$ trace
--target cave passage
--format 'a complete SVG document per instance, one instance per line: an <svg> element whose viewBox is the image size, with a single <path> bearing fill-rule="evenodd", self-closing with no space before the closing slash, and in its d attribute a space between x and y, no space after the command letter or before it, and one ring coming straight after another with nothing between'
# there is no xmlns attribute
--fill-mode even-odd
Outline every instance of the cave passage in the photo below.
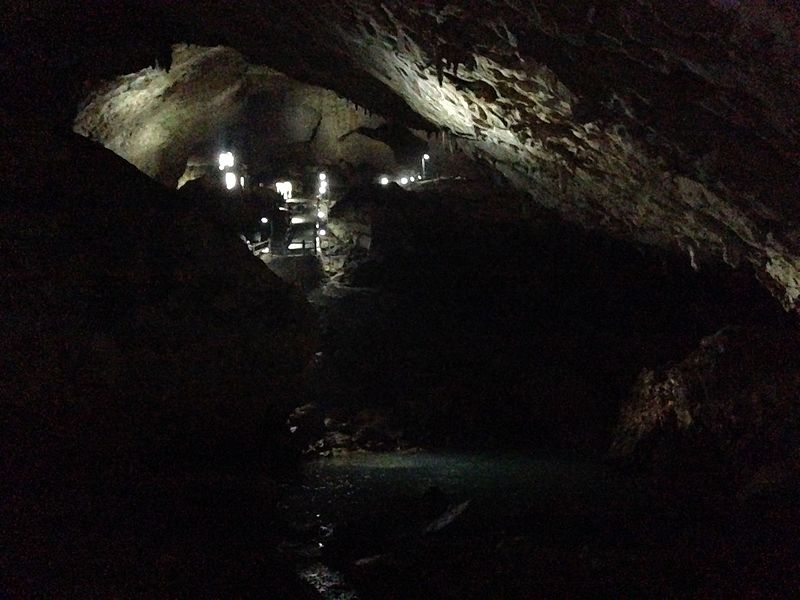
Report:
<svg viewBox="0 0 800 600"><path fill-rule="evenodd" d="M793 598L800 587L800 443L799 216L795 200L800 189L800 13L793 2L697 2L677 8L639 2L402 2L245 0L234 7L204 0L147 3L86 0L80 3L15 2L2 16L0 126L0 247L2 290L0 305L0 598L438 598Z"/></svg>

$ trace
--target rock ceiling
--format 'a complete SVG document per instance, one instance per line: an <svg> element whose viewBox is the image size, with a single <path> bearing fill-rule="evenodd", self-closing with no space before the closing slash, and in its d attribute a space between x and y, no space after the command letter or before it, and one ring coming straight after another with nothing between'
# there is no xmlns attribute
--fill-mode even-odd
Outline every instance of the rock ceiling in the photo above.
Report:
<svg viewBox="0 0 800 600"><path fill-rule="evenodd" d="M530 192L532 200L559 212L564 218L617 235L682 250L695 265L714 257L735 265L749 263L788 309L800 301L800 229L797 225L800 174L800 13L792 0L623 0L616 2L597 0L484 1L480 2L335 0L295 1L244 0L235 6L201 0L166 4L138 31L137 50L146 39L160 53L164 44L179 41L227 45L240 50L251 63L271 65L296 78L333 89L356 102L413 127L444 132L464 150L489 161L515 184Z"/></svg>

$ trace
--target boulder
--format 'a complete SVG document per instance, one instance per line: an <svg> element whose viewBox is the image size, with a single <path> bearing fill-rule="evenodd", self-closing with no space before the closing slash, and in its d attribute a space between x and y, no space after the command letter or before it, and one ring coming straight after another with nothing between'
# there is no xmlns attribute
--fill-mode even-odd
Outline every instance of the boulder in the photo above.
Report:
<svg viewBox="0 0 800 600"><path fill-rule="evenodd" d="M645 369L639 376L630 399L622 408L611 450L612 455L645 464L658 476L681 483L698 478L716 484L729 491L750 493L798 481L800 470L796 449L800 443L800 406L797 402L797 392L800 387L800 334L792 329L779 331L754 328L726 328L702 340L699 347L682 361L659 369Z"/></svg>

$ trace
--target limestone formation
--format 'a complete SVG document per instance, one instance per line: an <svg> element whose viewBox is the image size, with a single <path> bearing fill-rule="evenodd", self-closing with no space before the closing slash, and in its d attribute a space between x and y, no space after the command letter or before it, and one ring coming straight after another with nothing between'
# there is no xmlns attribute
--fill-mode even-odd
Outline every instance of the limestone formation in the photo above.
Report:
<svg viewBox="0 0 800 600"><path fill-rule="evenodd" d="M754 266L764 284L790 309L800 298L800 272L796 200L800 182L800 128L796 100L800 84L800 15L792 1L725 2L708 0L678 6L663 2L531 2L366 2L333 0L318 2L239 2L234 17L213 2L171 3L151 17L168 23L188 42L207 39L209 29L245 54L251 63L272 65L299 79L326 86L380 114L417 127L446 132L463 149L486 160L540 204L557 210L564 218L617 235L680 250L699 268L710 258ZM157 135L143 126L138 135Z"/></svg>

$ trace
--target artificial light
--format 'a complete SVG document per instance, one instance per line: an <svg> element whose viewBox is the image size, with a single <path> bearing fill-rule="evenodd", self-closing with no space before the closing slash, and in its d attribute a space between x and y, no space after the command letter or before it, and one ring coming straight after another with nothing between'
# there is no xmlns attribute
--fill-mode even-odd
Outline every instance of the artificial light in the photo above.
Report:
<svg viewBox="0 0 800 600"><path fill-rule="evenodd" d="M227 167L234 167L234 155L230 152L224 152L219 155L218 159L219 165L219 169L223 170Z"/></svg>
<svg viewBox="0 0 800 600"><path fill-rule="evenodd" d="M225 179L226 187L229 191L236 187L236 177L235 173L229 172L225 174Z"/></svg>

